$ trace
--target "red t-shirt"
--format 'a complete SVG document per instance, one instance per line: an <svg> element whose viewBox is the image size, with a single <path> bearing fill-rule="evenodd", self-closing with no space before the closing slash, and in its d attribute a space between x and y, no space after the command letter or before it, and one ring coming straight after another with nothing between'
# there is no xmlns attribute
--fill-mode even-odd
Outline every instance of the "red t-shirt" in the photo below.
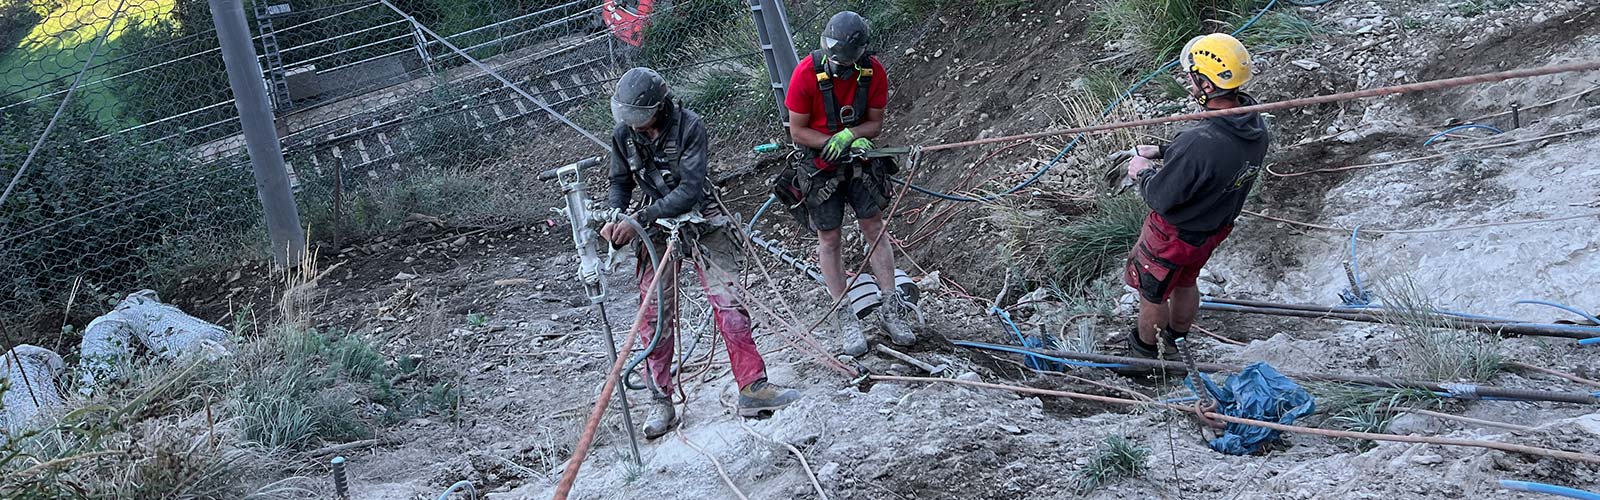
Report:
<svg viewBox="0 0 1600 500"><path fill-rule="evenodd" d="M812 58L809 54L800 61L793 74L786 94L785 105L793 113L805 113L810 115L809 128L829 135L833 133L828 130L828 111L823 100L813 66ZM888 99L888 86L887 75L883 65L875 57L870 58L873 74L868 91L867 109L886 109ZM867 110L856 107L857 77L853 75L849 78L832 78L835 101L841 107L841 115L845 114L843 109L848 107L865 119Z"/></svg>

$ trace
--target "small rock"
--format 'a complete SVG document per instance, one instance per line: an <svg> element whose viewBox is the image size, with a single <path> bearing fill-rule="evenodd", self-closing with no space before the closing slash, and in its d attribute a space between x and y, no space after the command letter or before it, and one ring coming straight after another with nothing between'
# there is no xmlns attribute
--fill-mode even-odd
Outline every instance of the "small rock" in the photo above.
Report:
<svg viewBox="0 0 1600 500"><path fill-rule="evenodd" d="M916 49L914 48L907 48L904 53L904 55L908 56L912 55L916 53Z"/></svg>
<svg viewBox="0 0 1600 500"><path fill-rule="evenodd" d="M982 382L981 376L974 372L969 371L963 373L956 377L957 380L972 382Z"/></svg>
<svg viewBox="0 0 1600 500"><path fill-rule="evenodd" d="M1551 175L1559 175L1563 174L1567 168L1558 166L1551 170Z"/></svg>
<svg viewBox="0 0 1600 500"><path fill-rule="evenodd" d="M1019 427L1014 425L1001 423L1003 424L998 424L999 428L1004 431L1011 434L1022 434L1023 430Z"/></svg>
<svg viewBox="0 0 1600 500"><path fill-rule="evenodd" d="M417 278L418 276L410 273L400 272L392 280L399 281L407 281L412 280Z"/></svg>
<svg viewBox="0 0 1600 500"><path fill-rule="evenodd" d="M1460 241L1455 244L1455 249L1458 251L1464 251L1472 247L1472 243L1469 241Z"/></svg>
<svg viewBox="0 0 1600 500"><path fill-rule="evenodd" d="M450 246L459 247L464 246L468 242L468 238L466 236L462 236L451 242Z"/></svg>
<svg viewBox="0 0 1600 500"><path fill-rule="evenodd" d="M1434 454L1418 454L1411 457L1410 462L1421 465L1436 465L1444 462L1443 458L1440 455Z"/></svg>
<svg viewBox="0 0 1600 500"><path fill-rule="evenodd" d="M550 320L553 321L558 321L560 317L559 314L552 313L550 316Z"/></svg>
<svg viewBox="0 0 1600 500"><path fill-rule="evenodd" d="M425 427L430 426L434 423L430 419L424 418L414 418L409 423L414 426L421 427Z"/></svg>
<svg viewBox="0 0 1600 500"><path fill-rule="evenodd" d="M1307 71L1313 71L1318 69L1322 66L1318 62L1308 59L1299 59L1291 61L1291 64Z"/></svg>
<svg viewBox="0 0 1600 500"><path fill-rule="evenodd" d="M1396 80L1401 80L1406 76L1406 72L1403 70L1397 70L1392 74L1392 78Z"/></svg>
<svg viewBox="0 0 1600 500"><path fill-rule="evenodd" d="M936 59L942 57L943 51L942 47L941 49L936 50L932 57Z"/></svg>
<svg viewBox="0 0 1600 500"><path fill-rule="evenodd" d="M407 256L403 261L403 263L408 264L412 263L416 261L416 258L411 256Z"/></svg>

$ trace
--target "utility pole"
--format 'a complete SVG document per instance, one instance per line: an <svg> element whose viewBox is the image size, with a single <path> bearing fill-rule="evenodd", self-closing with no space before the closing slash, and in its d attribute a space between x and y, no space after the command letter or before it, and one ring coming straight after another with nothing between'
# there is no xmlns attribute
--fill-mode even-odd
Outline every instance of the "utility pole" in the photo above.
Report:
<svg viewBox="0 0 1600 500"><path fill-rule="evenodd" d="M299 261L305 242L280 143L273 121L273 115L245 17L242 0L208 0L215 26L253 172L258 196L262 204L275 262L281 269Z"/></svg>
<svg viewBox="0 0 1600 500"><path fill-rule="evenodd" d="M779 119L786 127L788 123L788 113L785 103L786 91L790 78L798 65L798 59L782 0L748 0L760 44L774 94Z"/></svg>

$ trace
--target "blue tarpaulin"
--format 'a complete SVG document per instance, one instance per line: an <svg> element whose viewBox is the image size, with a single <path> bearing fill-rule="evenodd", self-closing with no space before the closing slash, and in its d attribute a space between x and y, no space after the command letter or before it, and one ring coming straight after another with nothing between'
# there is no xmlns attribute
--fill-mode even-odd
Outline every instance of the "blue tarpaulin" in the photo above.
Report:
<svg viewBox="0 0 1600 500"><path fill-rule="evenodd" d="M1231 416L1291 425L1296 419L1314 413L1314 400L1308 392L1265 362L1257 362L1246 367L1240 372L1229 377L1220 388L1209 380L1205 379L1206 389L1219 402L1218 412ZM1214 450L1231 455L1243 455L1257 452L1262 445L1277 439L1280 431L1242 424L1228 423L1224 435L1210 441L1210 445Z"/></svg>

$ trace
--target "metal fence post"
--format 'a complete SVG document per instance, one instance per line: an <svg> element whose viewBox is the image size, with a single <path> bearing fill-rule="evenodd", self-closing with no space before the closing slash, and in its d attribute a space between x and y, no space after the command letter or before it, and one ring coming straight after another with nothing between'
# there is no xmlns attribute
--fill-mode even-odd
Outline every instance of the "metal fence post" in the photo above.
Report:
<svg viewBox="0 0 1600 500"><path fill-rule="evenodd" d="M208 0L214 20L223 58L252 166L258 197L261 203L276 265L286 268L298 260L305 246L305 238L292 194L279 137L273 123L273 115L244 14L242 0Z"/></svg>
<svg viewBox="0 0 1600 500"><path fill-rule="evenodd" d="M759 41L767 67L776 102L776 108L781 122L787 125L788 113L785 103L786 91L790 79L799 63L783 3L777 0L749 0L751 9L755 22Z"/></svg>

